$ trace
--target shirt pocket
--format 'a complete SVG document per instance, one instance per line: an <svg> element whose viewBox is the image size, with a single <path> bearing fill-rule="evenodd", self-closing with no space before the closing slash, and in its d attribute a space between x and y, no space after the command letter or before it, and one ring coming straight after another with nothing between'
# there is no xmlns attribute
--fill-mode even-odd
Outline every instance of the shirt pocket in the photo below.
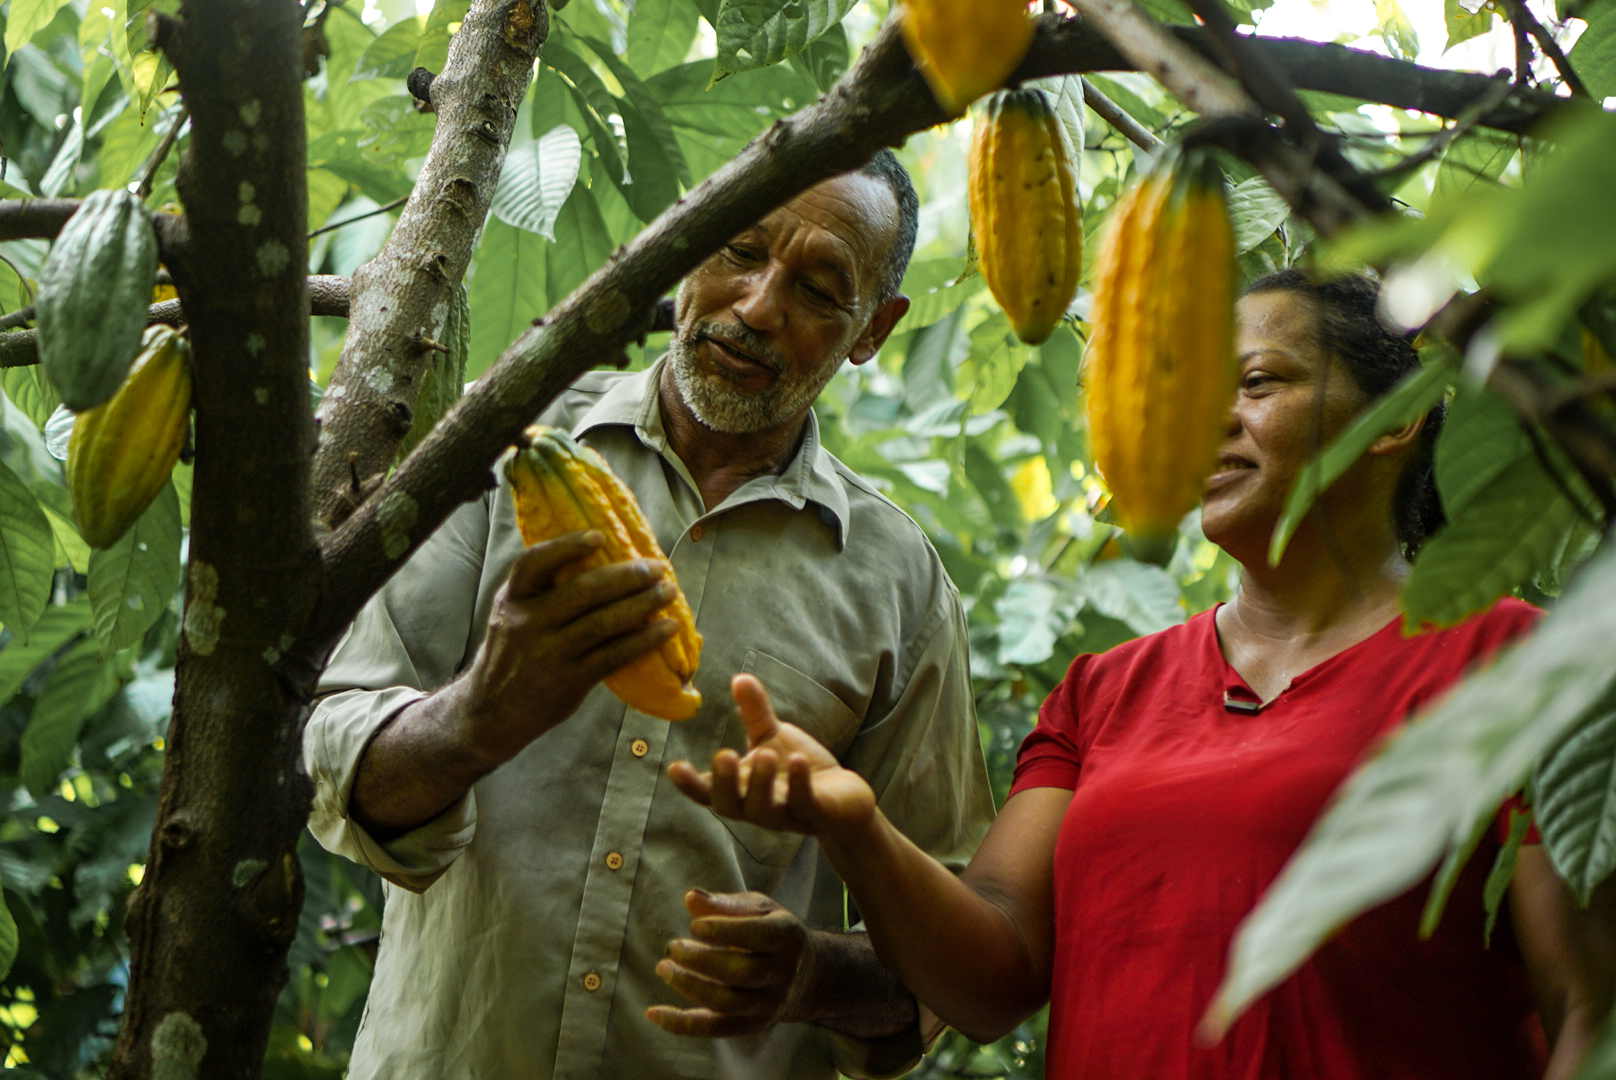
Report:
<svg viewBox="0 0 1616 1080"><path fill-rule="evenodd" d="M860 718L835 694L804 673L774 657L754 649L747 650L741 670L756 676L767 690L777 717L806 731L839 758L848 750L860 725ZM801 834L777 832L721 817L721 821L748 855L761 864L780 868L789 865L805 838ZM744 754L748 742L738 711L731 709L721 743Z"/></svg>

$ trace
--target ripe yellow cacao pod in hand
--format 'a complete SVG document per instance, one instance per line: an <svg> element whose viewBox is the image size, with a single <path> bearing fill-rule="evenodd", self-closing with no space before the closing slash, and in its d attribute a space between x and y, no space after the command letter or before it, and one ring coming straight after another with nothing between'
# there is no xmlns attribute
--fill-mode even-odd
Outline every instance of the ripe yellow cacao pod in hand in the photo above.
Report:
<svg viewBox="0 0 1616 1080"><path fill-rule="evenodd" d="M1220 176L1179 155L1125 193L1112 208L1093 273L1092 333L1085 354L1086 409L1095 464L1112 494L1112 511L1124 528L1144 539L1160 541L1172 537L1181 518L1197 505L1223 439L1238 377L1233 345L1234 263L1233 236Z"/></svg>
<svg viewBox="0 0 1616 1080"><path fill-rule="evenodd" d="M615 562L641 558L665 558L634 497L595 451L576 442L566 431L534 424L524 432L525 444L507 461L506 472L512 486L519 529L526 545L593 528L606 538L603 547L573 565L561 578ZM671 721L687 719L697 713L702 697L691 683L698 666L702 639L687 601L670 568L666 579L676 586L675 596L659 613L676 621L679 630L659 647L603 680L606 686L631 708Z"/></svg>
<svg viewBox="0 0 1616 1080"><path fill-rule="evenodd" d="M1075 295L1081 268L1082 238L1081 205L1076 184L1077 150L1043 90L1025 88L993 94L974 125L969 157L969 202L980 272L1020 338L1031 345L1043 342L1054 330Z"/></svg>
<svg viewBox="0 0 1616 1080"><path fill-rule="evenodd" d="M902 34L910 56L920 70L939 105L950 117L961 115L971 101L1003 86L1028 50L1036 30L1024 0L904 0L900 14Z"/></svg>
<svg viewBox="0 0 1616 1080"><path fill-rule="evenodd" d="M140 351L123 384L108 401L78 414L69 440L66 475L74 513L86 542L96 548L110 548L150 505L168 480L184 444L188 430L192 390L189 344L170 326L152 326L145 331Z"/></svg>

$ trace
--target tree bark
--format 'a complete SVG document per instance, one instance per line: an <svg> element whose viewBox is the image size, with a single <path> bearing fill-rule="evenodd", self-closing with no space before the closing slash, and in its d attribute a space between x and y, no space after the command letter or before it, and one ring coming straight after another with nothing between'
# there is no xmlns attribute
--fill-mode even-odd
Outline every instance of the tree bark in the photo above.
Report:
<svg viewBox="0 0 1616 1080"><path fill-rule="evenodd" d="M155 38L173 62L192 113L192 136L177 182L190 235L164 252L189 320L195 363L196 457L187 584L172 717L153 839L144 880L129 904L131 979L111 1077L255 1077L260 1074L276 996L287 979L285 956L295 934L303 887L294 848L308 813L309 789L300 767L299 737L317 670L295 646L321 585L306 483L313 438L307 380L305 131L300 74L300 7L288 0L186 0L181 17L160 19Z"/></svg>
<svg viewBox="0 0 1616 1080"><path fill-rule="evenodd" d="M488 212L518 111L529 84L538 51L549 31L545 0L477 0L452 40L445 68L431 83L430 95L438 119L433 144L400 219L379 256L354 272L350 323L342 355L322 401L320 447L313 466L316 520L326 528L341 524L385 471L410 426L419 384L448 317L454 291L465 273Z"/></svg>

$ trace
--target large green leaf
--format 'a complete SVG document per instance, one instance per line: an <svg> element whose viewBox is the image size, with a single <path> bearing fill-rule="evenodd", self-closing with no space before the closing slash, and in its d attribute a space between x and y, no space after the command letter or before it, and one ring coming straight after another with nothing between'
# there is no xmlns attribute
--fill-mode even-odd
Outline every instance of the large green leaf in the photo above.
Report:
<svg viewBox="0 0 1616 1080"><path fill-rule="evenodd" d="M164 51L151 48L148 30L148 14L154 10L173 15L177 13L180 0L128 0L126 31L138 112L143 117L157 96L168 84L174 71Z"/></svg>
<svg viewBox="0 0 1616 1080"><path fill-rule="evenodd" d="M491 206L492 213L508 224L555 240L554 228L557 217L577 181L581 162L581 146L577 133L569 126L559 125L536 141L513 149L505 161Z"/></svg>
<svg viewBox="0 0 1616 1080"><path fill-rule="evenodd" d="M1001 312L996 311L970 331L970 352L960 367L956 384L960 393L969 395L971 415L981 415L997 409L1008 397L1022 368L1031 354L1031 347L1017 339L1011 329L1008 318Z"/></svg>
<svg viewBox="0 0 1616 1080"><path fill-rule="evenodd" d="M20 47L28 43L38 31L49 25L61 8L67 5L70 0L12 0L6 16L4 45L7 56L15 54Z"/></svg>
<svg viewBox="0 0 1616 1080"><path fill-rule="evenodd" d="M1447 36L1444 52L1463 42L1486 33L1492 26L1493 10L1485 5L1473 13L1458 0L1444 0L1444 17L1447 30Z"/></svg>
<svg viewBox="0 0 1616 1080"><path fill-rule="evenodd" d="M546 274L547 308L559 303L605 262L613 248L613 241L591 190L580 181L564 204L556 222L556 242L546 248L547 267Z"/></svg>
<svg viewBox="0 0 1616 1080"><path fill-rule="evenodd" d="M370 138L370 133L363 129L345 129L326 134L310 144L307 152L309 169L323 169L356 186L366 195L380 204L392 202L409 194L412 182L402 171L367 154L362 144Z"/></svg>
<svg viewBox="0 0 1616 1080"><path fill-rule="evenodd" d="M1544 756L1537 769L1534 785L1536 800L1534 808L1543 840L1556 867L1584 905L1595 887L1616 868L1616 698L1595 709Z"/></svg>
<svg viewBox="0 0 1616 1080"><path fill-rule="evenodd" d="M1444 510L1450 517L1456 515L1474 496L1488 488L1497 477L1521 458L1533 453L1532 443L1522 426L1519 416L1510 406L1484 385L1465 383L1452 402L1435 451L1435 477Z"/></svg>
<svg viewBox="0 0 1616 1080"><path fill-rule="evenodd" d="M717 19L718 54L712 79L714 83L727 75L775 64L799 52L841 20L853 7L857 0L723 0Z"/></svg>
<svg viewBox="0 0 1616 1080"><path fill-rule="evenodd" d="M35 625L28 641L13 640L0 650L0 705L10 701L40 664L75 637L91 627L91 613L88 598L82 595L67 604L48 608Z"/></svg>
<svg viewBox="0 0 1616 1080"><path fill-rule="evenodd" d="M697 35L700 13L690 0L638 0L628 21L626 62L635 71L650 75L684 62Z"/></svg>
<svg viewBox="0 0 1616 1080"><path fill-rule="evenodd" d="M433 73L441 72L446 62L449 43L452 36L450 28L463 22L469 10L471 0L436 0L428 16L425 28L421 32L418 48L413 66L425 67Z"/></svg>
<svg viewBox="0 0 1616 1080"><path fill-rule="evenodd" d="M1585 4L1579 14L1587 20L1587 27L1569 54L1569 61L1597 100L1616 94L1616 4L1606 0L1602 3Z"/></svg>
<svg viewBox="0 0 1616 1080"><path fill-rule="evenodd" d="M998 633L997 661L1002 665L1036 665L1049 659L1061 634L1069 627L1079 605L1071 590L1058 588L1055 582L1041 578L1023 577L1012 580L993 604Z"/></svg>
<svg viewBox="0 0 1616 1080"><path fill-rule="evenodd" d="M416 65L416 58L422 43L422 26L416 19L404 18L389 28L369 45L360 56L350 81L380 78L404 79Z"/></svg>
<svg viewBox="0 0 1616 1080"><path fill-rule="evenodd" d="M110 653L138 642L171 602L179 583L181 536L179 500L172 483L167 483L154 502L111 548L92 552L88 570L88 591L91 599L95 630L104 652Z"/></svg>
<svg viewBox="0 0 1616 1080"><path fill-rule="evenodd" d="M0 370L0 386L7 398L32 420L42 430L61 403L60 398L53 384L44 376L42 365L35 364Z"/></svg>
<svg viewBox="0 0 1616 1080"><path fill-rule="evenodd" d="M1407 627L1453 625L1530 579L1551 564L1577 517L1578 509L1533 455L1525 455L1514 462L1460 508L1442 531L1424 545L1400 597Z"/></svg>
<svg viewBox="0 0 1616 1080"><path fill-rule="evenodd" d="M1616 548L1609 548L1594 558L1532 637L1502 655L1489 667L1465 680L1433 710L1413 721L1347 781L1324 816L1235 936L1229 971L1207 1016L1209 1024L1223 1030L1257 997L1288 976L1336 930L1358 914L1406 890L1431 870L1447 847L1467 840L1479 819L1495 816L1504 798L1519 787L1540 755L1611 694L1616 677L1610 645L1616 638Z"/></svg>
<svg viewBox="0 0 1616 1080"><path fill-rule="evenodd" d="M584 43L590 47L607 67L623 89L622 113L629 152L629 168L636 187L649 184L672 191L671 197L650 213L652 217L678 196L678 184L690 185L691 176L676 137L659 101L630 67L617 57L608 45L593 38L583 38ZM636 213L645 208L636 205ZM651 220L642 213L642 220Z"/></svg>
<svg viewBox="0 0 1616 1080"><path fill-rule="evenodd" d="M1115 559L1097 563L1085 570L1079 581L1080 590L1090 606L1107 616L1127 625L1140 635L1150 634L1184 622L1186 617L1176 580L1160 567L1127 559Z"/></svg>
<svg viewBox="0 0 1616 1080"><path fill-rule="evenodd" d="M1289 215L1291 206L1262 177L1252 177L1235 185L1228 195L1228 205L1234 232L1236 254L1242 254L1260 244L1273 234Z"/></svg>
<svg viewBox="0 0 1616 1080"><path fill-rule="evenodd" d="M1482 128L1454 140L1445 153L1437 173L1435 194L1438 199L1464 198L1476 184L1487 185L1497 180L1519 148L1514 138Z"/></svg>
<svg viewBox="0 0 1616 1080"><path fill-rule="evenodd" d="M609 124L609 118L615 115L621 116L622 105L583 58L568 48L566 36L553 32L543 48L542 61L563 79L584 117L595 152L606 166L613 183L622 188L628 181L623 159L627 151L626 144L620 144Z"/></svg>
<svg viewBox="0 0 1616 1080"><path fill-rule="evenodd" d="M32 627L47 607L55 567L55 540L49 523L37 500L20 478L0 461L0 621L26 642Z"/></svg>
<svg viewBox="0 0 1616 1080"><path fill-rule="evenodd" d="M109 701L119 688L116 665L101 655L99 646L94 640L85 640L70 650L47 679L35 702L31 719L20 740L22 779L32 795L38 800L54 787L62 771L69 763L84 724Z"/></svg>
<svg viewBox="0 0 1616 1080"><path fill-rule="evenodd" d="M4 978L9 972L18 952L19 942L18 928L1 894L0 896L0 978Z"/></svg>
<svg viewBox="0 0 1616 1080"><path fill-rule="evenodd" d="M51 526L57 547L57 566L68 565L77 573L86 573L92 551L83 538L73 517L70 496L65 488L48 480L39 480L30 486L31 493L35 495Z"/></svg>
<svg viewBox="0 0 1616 1080"><path fill-rule="evenodd" d="M1440 399L1455 378L1456 355L1450 350L1439 351L1418 370L1409 374L1386 394L1376 400L1299 473L1288 496L1284 511L1274 530L1269 551L1270 565L1277 565L1292 537L1320 495L1345 473L1378 437L1404 426L1426 411Z"/></svg>
<svg viewBox="0 0 1616 1080"><path fill-rule="evenodd" d="M491 217L483 232L468 292L471 311L472 342L467 377L475 379L548 307L546 288L547 250L551 245L541 237Z"/></svg>

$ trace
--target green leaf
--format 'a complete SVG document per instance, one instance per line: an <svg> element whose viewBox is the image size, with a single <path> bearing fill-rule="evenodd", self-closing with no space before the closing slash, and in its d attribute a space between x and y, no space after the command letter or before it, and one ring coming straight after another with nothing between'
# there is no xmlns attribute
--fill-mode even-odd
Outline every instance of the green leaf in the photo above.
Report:
<svg viewBox="0 0 1616 1080"><path fill-rule="evenodd" d="M0 979L4 978L9 972L18 952L19 944L18 928L1 894L0 896Z"/></svg>
<svg viewBox="0 0 1616 1080"><path fill-rule="evenodd" d="M638 0L627 24L627 51L624 59L633 70L650 75L684 62L697 35L701 15L690 0Z"/></svg>
<svg viewBox="0 0 1616 1080"><path fill-rule="evenodd" d="M392 202L409 194L411 182L402 171L368 157L360 144L371 136L367 130L345 129L326 134L309 145L307 155L309 169L323 169L354 185L380 205Z"/></svg>
<svg viewBox="0 0 1616 1080"><path fill-rule="evenodd" d="M659 101L632 70L618 58L606 44L591 38L580 39L595 52L623 88L625 97L620 100L619 110L623 120L629 158L628 168L633 183L621 189L641 221L649 222L678 197L680 184L690 185L691 175L678 141Z"/></svg>
<svg viewBox="0 0 1616 1080"><path fill-rule="evenodd" d="M606 166L613 183L622 188L628 180L623 160L627 147L619 144L609 125L608 117L621 114L622 105L586 61L568 48L562 35L553 32L543 48L542 59L547 66L561 76L584 116L594 150Z"/></svg>
<svg viewBox="0 0 1616 1080"><path fill-rule="evenodd" d="M1483 899L1486 912L1484 931L1484 945L1490 947L1491 937L1500 907L1504 899L1518 863L1519 851L1532 821L1532 814L1511 807L1509 835L1500 850L1484 884Z"/></svg>
<svg viewBox="0 0 1616 1080"><path fill-rule="evenodd" d="M137 642L170 604L179 583L181 536L179 500L172 483L168 483L138 520L110 549L92 553L88 570L88 589L94 615L95 631L104 652L109 654Z"/></svg>
<svg viewBox="0 0 1616 1080"><path fill-rule="evenodd" d="M838 22L801 52L791 58L793 64L808 77L821 92L828 92L847 70L850 62L850 48L844 25Z"/></svg>
<svg viewBox="0 0 1616 1080"><path fill-rule="evenodd" d="M35 625L28 641L12 640L0 651L0 705L10 701L40 664L69 641L90 628L91 616L88 598L82 595L67 604L48 608Z"/></svg>
<svg viewBox="0 0 1616 1080"><path fill-rule="evenodd" d="M1450 518L1458 514L1472 498L1489 487L1507 469L1520 459L1533 453L1532 443L1522 426L1519 416L1510 406L1484 385L1466 383L1461 386L1450 407L1436 446L1434 468L1437 486L1445 512Z"/></svg>
<svg viewBox="0 0 1616 1080"><path fill-rule="evenodd" d="M548 242L538 235L511 226L496 218L491 218L485 227L475 261L476 271L469 281L472 343L467 378L476 378L539 316L548 310L546 286Z"/></svg>
<svg viewBox="0 0 1616 1080"><path fill-rule="evenodd" d="M1493 819L1504 799L1521 785L1538 756L1611 693L1616 673L1608 655L1616 630L1616 550L1597 555L1532 636L1468 678L1432 710L1409 723L1348 779L1321 820L1235 936L1228 974L1208 1014L1207 1021L1222 1030L1258 996L1288 976L1336 930L1358 914L1406 890L1431 870L1445 849L1468 838L1480 818Z"/></svg>
<svg viewBox="0 0 1616 1080"><path fill-rule="evenodd" d="M1500 176L1519 148L1512 137L1483 129L1461 136L1448 147L1437 173L1435 197L1440 200L1463 198L1478 184L1486 186Z"/></svg>
<svg viewBox="0 0 1616 1080"><path fill-rule="evenodd" d="M6 16L4 45L7 56L15 54L19 48L31 41L36 33L50 24L60 9L68 4L69 0L13 0Z"/></svg>
<svg viewBox="0 0 1616 1080"><path fill-rule="evenodd" d="M1493 820L1484 818L1477 821L1466 839L1450 848L1437 872L1422 915L1419 933L1421 940L1429 939L1438 927L1441 916L1463 869L1481 841L1493 827Z"/></svg>
<svg viewBox="0 0 1616 1080"><path fill-rule="evenodd" d="M1022 368L1031 354L1031 347L1015 338L1007 317L1001 312L996 311L970 331L971 352L961 366L956 384L962 394L968 390L971 415L982 415L998 408L1008 397Z"/></svg>
<svg viewBox="0 0 1616 1080"><path fill-rule="evenodd" d="M406 17L390 27L369 45L360 56L349 82L379 78L405 79L416 64L416 58L423 40L421 23L416 19Z"/></svg>
<svg viewBox="0 0 1616 1080"><path fill-rule="evenodd" d="M418 48L413 66L424 67L435 74L441 72L446 62L451 33L449 28L463 22L469 10L471 0L437 0L428 16L425 28L421 32Z"/></svg>
<svg viewBox="0 0 1616 1080"><path fill-rule="evenodd" d="M1447 36L1444 52L1463 42L1486 33L1492 28L1493 14L1491 6L1482 6L1472 14L1459 0L1444 0L1444 17L1447 30Z"/></svg>
<svg viewBox="0 0 1616 1080"><path fill-rule="evenodd" d="M997 660L1002 665L1030 666L1044 662L1052 656L1057 640L1071 622L1077 605L1072 595L1063 596L1052 582L1038 578L1024 577L1009 582L1003 594L994 601L993 609L998 621L998 639Z"/></svg>
<svg viewBox="0 0 1616 1080"><path fill-rule="evenodd" d="M68 565L77 573L85 573L88 566L91 550L83 539L73 518L70 497L65 487L42 479L31 485L30 490L38 500L52 528L59 554L58 565Z"/></svg>
<svg viewBox="0 0 1616 1080"><path fill-rule="evenodd" d="M1587 4L1579 14L1587 20L1587 27L1570 52L1568 58L1574 69L1587 85L1596 101L1616 94L1616 3L1605 2L1600 4Z"/></svg>
<svg viewBox="0 0 1616 1080"><path fill-rule="evenodd" d="M1451 516L1448 525L1424 545L1400 597L1406 625L1410 629L1428 624L1450 626L1481 610L1549 565L1576 519L1579 511L1532 454L1519 458Z"/></svg>
<svg viewBox="0 0 1616 1080"><path fill-rule="evenodd" d="M1236 254L1242 254L1259 245L1275 232L1290 214L1290 205L1261 177L1253 177L1234 185L1228 196L1228 205L1234 232Z"/></svg>
<svg viewBox="0 0 1616 1080"><path fill-rule="evenodd" d="M1184 622L1186 617L1177 580L1159 567L1127 559L1114 559L1097 563L1085 570L1079 581L1079 588L1089 605L1099 612L1128 626L1140 635L1150 634Z"/></svg>
<svg viewBox="0 0 1616 1080"><path fill-rule="evenodd" d="M577 181L581 162L581 145L577 134L570 126L560 125L538 140L512 150L507 157L492 201L491 212L507 224L554 239L555 221Z"/></svg>
<svg viewBox="0 0 1616 1080"><path fill-rule="evenodd" d="M712 79L715 83L727 75L772 65L801 51L836 24L853 8L856 0L723 0L717 22L718 53Z"/></svg>
<svg viewBox="0 0 1616 1080"><path fill-rule="evenodd" d="M613 248L613 242L592 191L580 181L564 204L556 222L556 243L546 247L546 310L556 305L575 289L607 259Z"/></svg>
<svg viewBox="0 0 1616 1080"><path fill-rule="evenodd" d="M1611 1080L1616 1077L1616 1012L1605 1019L1597 1037L1572 1080Z"/></svg>
<svg viewBox="0 0 1616 1080"><path fill-rule="evenodd" d="M0 621L26 642L31 628L43 613L49 599L55 566L55 541L49 522L35 497L11 469L0 461Z"/></svg>
<svg viewBox="0 0 1616 1080"><path fill-rule="evenodd" d="M55 787L62 771L69 763L84 724L109 701L119 688L115 664L101 656L98 643L87 639L70 650L47 679L36 700L30 721L20 740L21 759L20 772L25 785L36 800L43 797Z"/></svg>
<svg viewBox="0 0 1616 1080"><path fill-rule="evenodd" d="M1420 50L1417 32L1397 0L1375 0L1374 5L1376 16L1379 22L1377 29L1392 56L1399 59L1415 60Z"/></svg>
<svg viewBox="0 0 1616 1080"><path fill-rule="evenodd" d="M1378 437L1405 426L1426 411L1440 399L1455 378L1456 355L1445 349L1404 378L1386 394L1376 400L1344 431L1301 470L1289 493L1284 511L1275 528L1269 551L1269 565L1278 565L1290 540L1320 495L1345 473Z"/></svg>
<svg viewBox="0 0 1616 1080"><path fill-rule="evenodd" d="M9 400L31 419L42 430L61 403L60 398L53 384L44 375L41 365L35 364L0 370L0 388Z"/></svg>
<svg viewBox="0 0 1616 1080"><path fill-rule="evenodd" d="M82 156L84 144L84 130L81 120L75 119L51 164L39 184L40 193L46 196L71 195L77 187L77 170Z"/></svg>
<svg viewBox="0 0 1616 1080"><path fill-rule="evenodd" d="M1616 868L1616 700L1608 700L1591 712L1544 755L1537 767L1534 783L1537 803L1534 808L1544 843L1556 868L1584 906L1595 888Z"/></svg>
<svg viewBox="0 0 1616 1080"><path fill-rule="evenodd" d="M168 84L173 74L173 68L164 52L151 48L148 30L148 14L155 10L171 15L177 14L180 0L129 0L127 7L126 35L139 114L143 118L157 96Z"/></svg>

